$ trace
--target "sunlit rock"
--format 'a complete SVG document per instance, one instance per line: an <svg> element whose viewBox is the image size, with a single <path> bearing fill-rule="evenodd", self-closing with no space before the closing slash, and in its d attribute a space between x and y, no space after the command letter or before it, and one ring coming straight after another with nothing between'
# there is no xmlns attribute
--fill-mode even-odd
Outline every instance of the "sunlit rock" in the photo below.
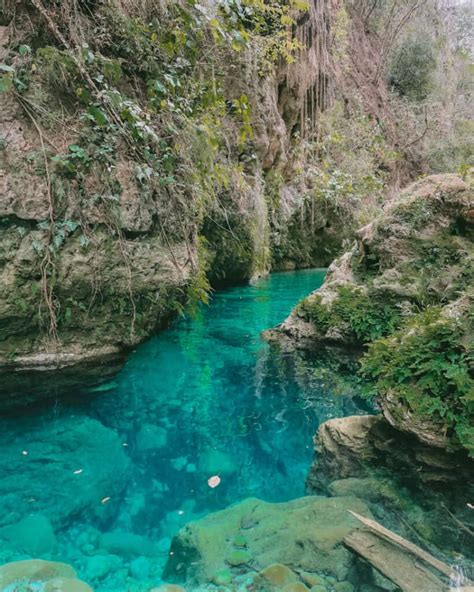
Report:
<svg viewBox="0 0 474 592"><path fill-rule="evenodd" d="M46 561L38 559L32 559L30 560L16 561L0 566L0 590L13 583L18 582L26 582L30 581L43 582L59 577L73 579L77 576L75 570L69 565L60 562Z"/></svg>
<svg viewBox="0 0 474 592"><path fill-rule="evenodd" d="M359 524L346 511L350 509L370 516L368 508L361 500L351 497L332 498L304 497L285 503L273 504L250 498L236 505L191 523L180 531L173 541L170 554L163 577L194 585L210 581L217 570L225 569L230 554L236 551L232 541L238 533L245 534L248 552L252 555L252 568L262 569L276 563L304 570L320 570L342 579L346 576L353 560L352 556L341 544L345 535Z"/></svg>

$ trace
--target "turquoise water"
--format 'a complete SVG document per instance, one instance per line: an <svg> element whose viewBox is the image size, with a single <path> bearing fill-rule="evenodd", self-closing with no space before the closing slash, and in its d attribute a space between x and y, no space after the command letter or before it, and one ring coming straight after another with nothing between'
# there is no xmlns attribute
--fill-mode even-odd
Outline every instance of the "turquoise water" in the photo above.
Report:
<svg viewBox="0 0 474 592"><path fill-rule="evenodd" d="M275 274L249 286L237 287L213 294L210 306L202 308L194 318L182 319L135 350L115 381L94 391L69 393L39 411L1 420L0 451L0 561L7 561L37 556L67 561L99 592L118 590L147 590L158 583L173 535L187 522L252 495L268 501L284 501L303 495L306 474L313 457L312 438L319 424L331 417L361 413L361 404L349 393L335 395L322 378L308 376L291 357L276 357L259 333L283 320L301 298L321 285L325 271L309 270ZM209 478L220 483L211 488Z"/></svg>

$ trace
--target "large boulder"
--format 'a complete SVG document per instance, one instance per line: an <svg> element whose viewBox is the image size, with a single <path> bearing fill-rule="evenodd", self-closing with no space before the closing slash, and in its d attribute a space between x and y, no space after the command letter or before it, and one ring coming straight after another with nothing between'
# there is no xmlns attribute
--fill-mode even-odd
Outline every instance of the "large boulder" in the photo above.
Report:
<svg viewBox="0 0 474 592"><path fill-rule="evenodd" d="M92 588L77 578L75 570L70 565L60 562L46 561L38 559L27 560L12 562L0 566L0 590L44 590L44 592L92 592Z"/></svg>
<svg viewBox="0 0 474 592"><path fill-rule="evenodd" d="M267 503L254 498L249 498L238 504L190 523L177 534L172 543L169 558L163 575L167 579L187 582L190 586L212 581L216 574L227 568L259 570L276 563L298 570L313 571L321 570L340 579L345 579L354 558L342 545L343 538L359 525L346 510L352 510L367 515L371 515L365 503L354 497L325 498L319 497L305 497L284 503Z"/></svg>
<svg viewBox="0 0 474 592"><path fill-rule="evenodd" d="M48 524L52 523L54 527L66 525L70 517L79 515L92 517L98 522L105 520L113 513L116 500L127 483L129 462L117 433L91 418L70 416L57 420L53 418L41 424L28 418L7 422L0 436L0 497L2 501L2 511L0 517L0 534L16 548L20 545L31 551L35 543L25 530L25 520L41 525L41 551L55 544ZM42 514L41 518L26 518L31 514Z"/></svg>
<svg viewBox="0 0 474 592"><path fill-rule="evenodd" d="M382 415L354 416L329 420L321 425L315 440L315 459L308 475L306 486L309 494L327 494L337 497L355 496L365 500L373 513L382 523L399 531L410 540L415 532L418 540L424 540L426 545L435 544L439 547L469 554L470 549L474 551L472 537L461 525L470 524L472 511L469 505L474 493L472 481L472 464L464 451L449 451L421 443L412 435L406 435L393 428Z"/></svg>

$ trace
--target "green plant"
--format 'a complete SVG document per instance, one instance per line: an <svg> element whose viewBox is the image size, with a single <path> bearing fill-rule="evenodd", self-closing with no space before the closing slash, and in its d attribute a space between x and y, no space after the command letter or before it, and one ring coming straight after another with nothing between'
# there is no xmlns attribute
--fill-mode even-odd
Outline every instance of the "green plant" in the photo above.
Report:
<svg viewBox="0 0 474 592"><path fill-rule="evenodd" d="M362 359L360 374L365 382L365 393L367 397L383 397L388 393L408 406L412 412L421 417L426 416L443 425L445 429L453 433L458 441L474 456L474 356L472 348L472 336L466 323L458 319L444 316L439 308L432 307L406 320L399 330L386 338L375 340L369 347Z"/></svg>
<svg viewBox="0 0 474 592"><path fill-rule="evenodd" d="M388 300L356 288L342 286L337 289L337 297L329 304L323 304L320 295L306 299L300 305L300 309L321 333L325 333L331 328L340 328L345 331L349 330L353 337L362 344L366 344L394 331L400 323L400 313L395 304Z"/></svg>
<svg viewBox="0 0 474 592"><path fill-rule="evenodd" d="M399 95L415 101L422 101L429 95L433 87L432 75L436 66L436 57L433 44L430 38L419 36L406 39L401 45L395 53L390 66L389 77L389 82L392 87Z"/></svg>

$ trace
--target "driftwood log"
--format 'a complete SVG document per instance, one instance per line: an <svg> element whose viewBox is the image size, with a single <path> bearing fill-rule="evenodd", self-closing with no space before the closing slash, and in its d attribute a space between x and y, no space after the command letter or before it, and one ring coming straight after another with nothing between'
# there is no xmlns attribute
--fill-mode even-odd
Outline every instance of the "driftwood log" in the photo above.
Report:
<svg viewBox="0 0 474 592"><path fill-rule="evenodd" d="M348 512L366 527L362 530L354 530L345 537L344 545L371 564L376 569L395 584L404 592L447 592L450 588L446 580L451 579L455 574L454 570L448 565L432 556L421 548L386 528L377 522L360 515L352 511ZM465 582L466 587L460 589L471 591L472 582ZM446 578L443 579L437 576L432 570L434 570Z"/></svg>

